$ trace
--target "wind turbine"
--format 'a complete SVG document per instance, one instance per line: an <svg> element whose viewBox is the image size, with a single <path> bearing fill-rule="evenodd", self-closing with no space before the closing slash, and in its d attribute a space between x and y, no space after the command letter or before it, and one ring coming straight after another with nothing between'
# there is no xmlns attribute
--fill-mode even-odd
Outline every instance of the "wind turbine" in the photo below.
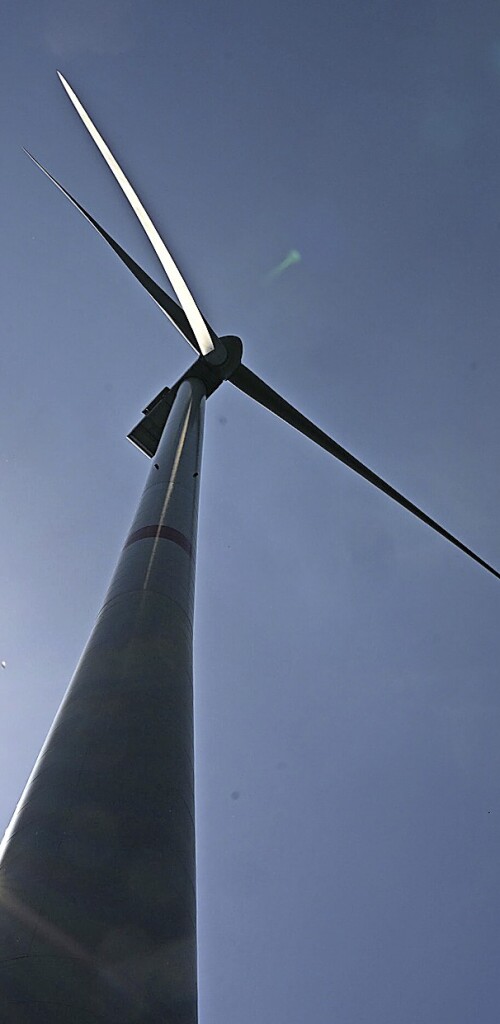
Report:
<svg viewBox="0 0 500 1024"><path fill-rule="evenodd" d="M128 438L152 460L144 492L94 629L2 842L0 869L0 996L5 1019L40 1024L45 1021L98 1022L109 1024L194 1024L197 1018L195 862L192 693L192 628L197 514L205 400L226 380L294 427L412 513L496 577L500 573L311 422L242 363L242 342L234 336L218 337L200 310L142 203L67 81L59 74L62 85L138 217L177 296L176 303L34 157L30 157L94 227L151 296L195 352L196 359L172 387L164 387L149 404Z"/></svg>

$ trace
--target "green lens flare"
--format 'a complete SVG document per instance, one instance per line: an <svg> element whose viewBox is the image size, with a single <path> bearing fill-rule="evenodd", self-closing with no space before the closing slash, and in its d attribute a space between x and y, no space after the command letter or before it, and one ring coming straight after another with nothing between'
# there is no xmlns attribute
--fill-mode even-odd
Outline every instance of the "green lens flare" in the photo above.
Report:
<svg viewBox="0 0 500 1024"><path fill-rule="evenodd" d="M299 251L293 248L284 259L267 274L267 280L272 281L280 275L293 264L301 261L301 255Z"/></svg>

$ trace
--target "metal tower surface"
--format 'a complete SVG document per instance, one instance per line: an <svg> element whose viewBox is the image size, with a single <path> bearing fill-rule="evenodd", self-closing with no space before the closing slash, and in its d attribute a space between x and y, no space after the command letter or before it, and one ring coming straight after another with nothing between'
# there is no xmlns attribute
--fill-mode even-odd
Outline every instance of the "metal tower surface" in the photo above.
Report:
<svg viewBox="0 0 500 1024"><path fill-rule="evenodd" d="M95 627L4 839L0 875L0 1017L10 1024L53 1022L124 1024L193 1024L197 1020L192 667L194 562L205 393L202 380L190 378L180 383L148 477L141 501Z"/></svg>

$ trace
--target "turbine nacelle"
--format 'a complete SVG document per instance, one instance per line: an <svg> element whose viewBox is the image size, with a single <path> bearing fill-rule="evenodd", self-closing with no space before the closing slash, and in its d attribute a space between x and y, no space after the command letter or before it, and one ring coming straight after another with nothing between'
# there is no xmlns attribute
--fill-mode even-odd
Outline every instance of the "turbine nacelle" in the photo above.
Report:
<svg viewBox="0 0 500 1024"><path fill-rule="evenodd" d="M195 378L202 381L208 398L218 389L223 382L231 378L240 368L243 348L241 339L235 336L224 336L220 338L211 333L214 347L212 352L198 358L172 387L164 387L143 411L143 417L128 435L128 439L145 454L152 458L155 454L177 393L182 383L189 379Z"/></svg>

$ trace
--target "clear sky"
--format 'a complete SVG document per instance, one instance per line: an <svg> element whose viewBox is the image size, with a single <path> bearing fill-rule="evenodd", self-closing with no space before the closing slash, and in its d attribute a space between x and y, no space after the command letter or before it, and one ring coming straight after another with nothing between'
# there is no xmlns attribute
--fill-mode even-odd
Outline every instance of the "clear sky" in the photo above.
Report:
<svg viewBox="0 0 500 1024"><path fill-rule="evenodd" d="M161 284L162 274L138 224L58 83L56 67L68 78L129 175L216 331L242 334L246 363L317 423L490 562L500 568L499 351L500 296L500 7L489 0L421 0L417 4L353 0L223 2L219 0L4 0L0 52L2 148L1 530L0 703L0 822L7 824L93 623L146 476L147 460L125 440L146 402L187 368L192 354L154 304L87 224L21 152L25 144ZM500 583L345 468L227 384L208 402L199 539L195 650L200 1002L200 1024L497 1024L499 1003L500 722L499 643ZM270 274L293 249L302 255L278 276Z"/></svg>

